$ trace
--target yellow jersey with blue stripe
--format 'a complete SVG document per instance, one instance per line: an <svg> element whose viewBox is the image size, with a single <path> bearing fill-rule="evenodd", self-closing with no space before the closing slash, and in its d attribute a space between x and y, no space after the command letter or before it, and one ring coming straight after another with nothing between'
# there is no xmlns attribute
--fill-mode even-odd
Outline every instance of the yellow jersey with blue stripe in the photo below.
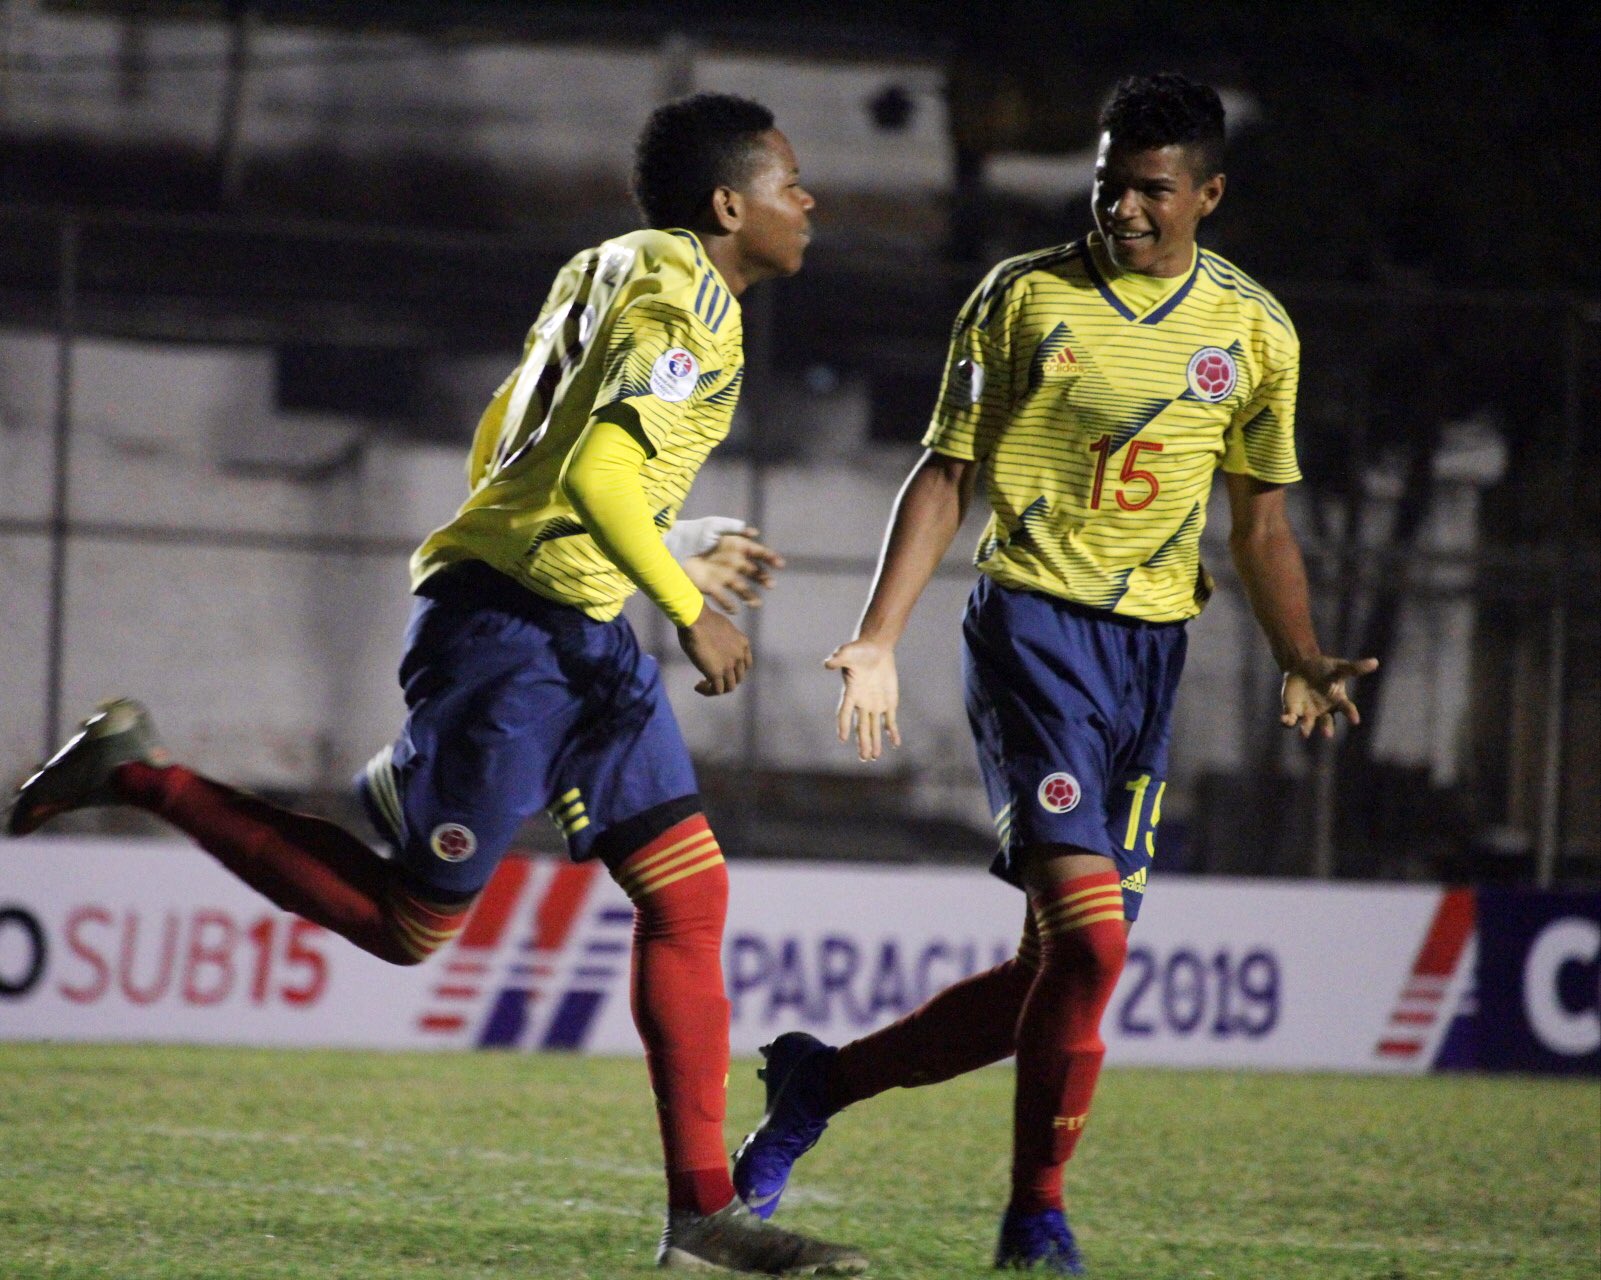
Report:
<svg viewBox="0 0 1601 1280"><path fill-rule="evenodd" d="M522 360L495 393L476 430L467 468L470 495L451 521L430 535L411 559L413 589L444 566L467 559L483 561L535 592L604 621L617 616L636 586L600 551L561 492L562 467L595 412L622 404L633 408L652 452L641 471L641 486L659 528L670 528L707 454L728 434L744 371L741 307L691 231L651 229L625 235L578 254L561 269L524 344Z"/></svg>
<svg viewBox="0 0 1601 1280"><path fill-rule="evenodd" d="M1300 479L1293 438L1299 341L1284 308L1264 288L1217 254L1198 248L1188 274L1166 279L1117 272L1097 234L1088 239L1003 261L983 281L958 315L938 405L923 444L940 453L981 463L991 514L974 559L980 569L1008 587L1044 592L1094 608L1155 622L1183 620L1200 613L1213 588L1198 549L1214 472L1218 467L1280 485Z"/></svg>

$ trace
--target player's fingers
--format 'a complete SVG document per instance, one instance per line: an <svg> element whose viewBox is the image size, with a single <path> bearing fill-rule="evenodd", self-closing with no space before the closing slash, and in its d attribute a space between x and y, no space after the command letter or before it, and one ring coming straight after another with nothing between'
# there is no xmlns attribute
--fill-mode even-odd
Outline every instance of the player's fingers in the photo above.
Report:
<svg viewBox="0 0 1601 1280"><path fill-rule="evenodd" d="M712 584L706 588L704 594L708 595L726 614L733 614L738 610L736 601L721 584Z"/></svg>
<svg viewBox="0 0 1601 1280"><path fill-rule="evenodd" d="M858 706L855 724L856 741L859 759L865 762L875 758L873 750L873 736L876 725L876 715Z"/></svg>
<svg viewBox="0 0 1601 1280"><path fill-rule="evenodd" d="M863 718L868 730L868 754L865 758L871 760L877 760L881 754L881 715L877 711Z"/></svg>
<svg viewBox="0 0 1601 1280"><path fill-rule="evenodd" d="M894 710L892 709L885 714L885 725L889 740L897 749L902 745Z"/></svg>
<svg viewBox="0 0 1601 1280"><path fill-rule="evenodd" d="M1332 739L1334 736L1334 722L1332 713L1325 713L1319 717L1318 724L1325 739Z"/></svg>
<svg viewBox="0 0 1601 1280"><path fill-rule="evenodd" d="M845 744L850 739L854 716L854 705L847 690L842 693L836 712L836 729L838 741Z"/></svg>
<svg viewBox="0 0 1601 1280"><path fill-rule="evenodd" d="M1353 724L1360 724L1360 716L1354 703L1346 692L1342 685L1337 685L1331 692L1330 697L1331 713L1336 712L1344 716Z"/></svg>

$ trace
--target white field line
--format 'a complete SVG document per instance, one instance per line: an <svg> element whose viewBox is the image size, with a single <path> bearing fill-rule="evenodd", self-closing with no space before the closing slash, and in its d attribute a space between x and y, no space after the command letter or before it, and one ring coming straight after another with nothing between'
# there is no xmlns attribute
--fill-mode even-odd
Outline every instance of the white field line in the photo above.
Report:
<svg viewBox="0 0 1601 1280"><path fill-rule="evenodd" d="M126 1131L134 1134L174 1140L222 1144L247 1144L333 1147L382 1155L440 1158L469 1162L558 1166L588 1170L612 1176L636 1178L659 1178L660 1168L654 1165L641 1165L532 1151L510 1152L476 1146L435 1147L429 1144L337 1134L311 1134L165 1126L139 1126Z"/></svg>
<svg viewBox="0 0 1601 1280"><path fill-rule="evenodd" d="M1117 1236L1166 1245L1275 1250L1288 1248L1327 1253L1391 1254L1407 1252L1429 1255L1454 1255L1505 1259L1510 1261L1543 1260L1567 1260L1591 1255L1520 1241L1515 1245L1506 1245L1421 1239L1405 1237L1384 1241L1357 1240L1333 1241L1314 1239L1299 1235L1236 1237L1132 1231L1120 1228Z"/></svg>

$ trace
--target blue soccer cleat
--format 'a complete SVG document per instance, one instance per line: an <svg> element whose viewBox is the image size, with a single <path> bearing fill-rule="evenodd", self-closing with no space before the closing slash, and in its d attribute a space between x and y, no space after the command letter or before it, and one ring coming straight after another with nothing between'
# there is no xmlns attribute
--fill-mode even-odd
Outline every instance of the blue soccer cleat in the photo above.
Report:
<svg viewBox="0 0 1601 1280"><path fill-rule="evenodd" d="M1053 1209L1037 1212L1022 1212L1009 1208L1003 1217L994 1263L997 1269L1040 1270L1053 1274L1084 1275L1085 1269L1080 1251L1062 1209Z"/></svg>
<svg viewBox="0 0 1601 1280"><path fill-rule="evenodd" d="M829 1123L825 1097L827 1067L837 1050L805 1032L789 1032L760 1050L767 1063L757 1074L766 1084L766 1114L758 1127L744 1139L734 1156L733 1182L740 1197L757 1217L766 1220L774 1214L795 1162L816 1143Z"/></svg>

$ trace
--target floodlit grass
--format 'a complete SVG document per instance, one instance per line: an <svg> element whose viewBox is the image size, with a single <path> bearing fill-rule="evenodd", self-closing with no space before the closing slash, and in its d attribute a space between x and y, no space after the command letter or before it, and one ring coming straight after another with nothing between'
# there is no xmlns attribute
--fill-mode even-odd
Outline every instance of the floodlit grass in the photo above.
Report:
<svg viewBox="0 0 1601 1280"><path fill-rule="evenodd" d="M639 1061L502 1054L393 1054L0 1044L0 1275L23 1278L272 1277L617 1277L650 1267L661 1215L654 1118ZM1601 1087L1595 1083L1461 1077L1406 1079L1120 1070L1106 1073L1094 1121L1069 1176L1069 1209L1099 1280L1423 1280L1436 1277L1554 1280L1601 1277ZM845 1114L801 1167L781 1220L868 1249L878 1278L984 1275L1006 1180L1011 1071L999 1068L928 1090L892 1093ZM734 1065L729 1141L757 1116L760 1100L751 1063Z"/></svg>

